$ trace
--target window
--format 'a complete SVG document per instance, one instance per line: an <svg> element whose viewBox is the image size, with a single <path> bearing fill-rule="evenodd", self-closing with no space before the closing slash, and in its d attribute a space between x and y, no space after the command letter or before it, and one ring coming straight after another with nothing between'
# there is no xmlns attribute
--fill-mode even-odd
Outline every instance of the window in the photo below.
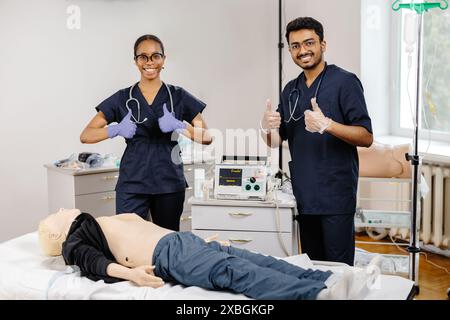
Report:
<svg viewBox="0 0 450 320"><path fill-rule="evenodd" d="M422 108L419 117L419 127L422 131L421 138L445 141L450 141L450 35L450 10L433 9L424 14L423 53L422 86L423 99ZM404 22L413 11L403 9L402 16L400 56L400 83L399 89L400 109L396 108L395 121L393 128L394 133L402 135L412 135L413 119L415 112L417 81L417 49L412 54L411 69L408 62L407 43L404 41L405 37ZM413 33L417 39L418 33L416 24ZM418 15L414 14L416 23L420 18Z"/></svg>

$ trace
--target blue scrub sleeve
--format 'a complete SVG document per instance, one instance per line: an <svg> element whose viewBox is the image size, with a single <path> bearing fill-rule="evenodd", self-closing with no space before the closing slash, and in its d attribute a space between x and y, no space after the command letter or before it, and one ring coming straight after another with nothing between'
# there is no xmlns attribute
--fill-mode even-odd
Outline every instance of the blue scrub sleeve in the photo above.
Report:
<svg viewBox="0 0 450 320"><path fill-rule="evenodd" d="M105 116L107 123L109 124L113 122L120 122L119 113L119 108L121 107L121 103L123 104L122 108L125 108L125 103L121 97L121 92L119 91L114 94L102 102L95 108L97 112L102 111Z"/></svg>
<svg viewBox="0 0 450 320"><path fill-rule="evenodd" d="M202 112L206 106L206 104L192 95L190 93L183 89L182 92L183 110L182 119L188 122L189 123L191 123L194 118L200 113L202 113Z"/></svg>
<svg viewBox="0 0 450 320"><path fill-rule="evenodd" d="M345 120L345 125L360 126L364 127L371 133L373 133L372 128L371 120L369 116L364 96L364 92L363 87L360 81L356 75L351 75L343 83L339 99L341 110Z"/></svg>

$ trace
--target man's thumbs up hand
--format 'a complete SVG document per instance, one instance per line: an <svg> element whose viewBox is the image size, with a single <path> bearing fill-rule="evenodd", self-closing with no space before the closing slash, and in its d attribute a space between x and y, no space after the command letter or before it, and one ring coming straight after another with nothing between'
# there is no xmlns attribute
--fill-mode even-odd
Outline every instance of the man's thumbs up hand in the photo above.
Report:
<svg viewBox="0 0 450 320"><path fill-rule="evenodd" d="M265 112L261 121L261 129L266 130L279 129L281 125L281 117L279 112L273 111L272 104L270 99L269 98L266 102L266 108Z"/></svg>
<svg viewBox="0 0 450 320"><path fill-rule="evenodd" d="M267 110L265 111L272 111L272 104L270 99L267 99L266 102L266 108Z"/></svg>
<svg viewBox="0 0 450 320"><path fill-rule="evenodd" d="M315 111L320 111L321 113L321 110L319 106L316 101L316 98L312 98L311 100L312 110Z"/></svg>
<svg viewBox="0 0 450 320"><path fill-rule="evenodd" d="M306 130L312 133L318 133L323 134L327 128L331 125L332 120L324 115L317 103L316 98L311 99L312 110L306 110L304 114L305 114L305 122Z"/></svg>

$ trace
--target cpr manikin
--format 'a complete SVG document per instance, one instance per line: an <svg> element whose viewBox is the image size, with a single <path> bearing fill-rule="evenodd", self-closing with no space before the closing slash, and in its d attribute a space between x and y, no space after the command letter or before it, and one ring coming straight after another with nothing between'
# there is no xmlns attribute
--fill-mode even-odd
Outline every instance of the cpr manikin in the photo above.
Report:
<svg viewBox="0 0 450 320"><path fill-rule="evenodd" d="M391 178L411 178L411 164L406 160L405 155L407 153L411 153L411 148L409 144L395 145L390 145L374 142L370 148L362 148L358 147L359 163L359 176L364 177Z"/></svg>
<svg viewBox="0 0 450 320"><path fill-rule="evenodd" d="M363 299L379 275L380 256L376 256L369 266L364 269L347 269L341 274L325 271L304 269L278 259L229 246L225 246L216 241L204 240L189 232L177 232L159 227L135 214L123 214L96 218L76 210L63 210L49 216L40 223L39 228L40 243L44 253L51 255L63 255L66 264L79 266L82 275L94 281L103 280L108 283L129 280L140 286L157 288L163 286L165 281L212 290L229 290L256 299Z"/></svg>

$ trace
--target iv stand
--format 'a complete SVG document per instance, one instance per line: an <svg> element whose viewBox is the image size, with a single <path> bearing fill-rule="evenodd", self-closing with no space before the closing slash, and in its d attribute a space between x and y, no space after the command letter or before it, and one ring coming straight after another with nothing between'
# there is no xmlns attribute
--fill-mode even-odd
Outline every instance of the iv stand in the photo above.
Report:
<svg viewBox="0 0 450 320"><path fill-rule="evenodd" d="M282 87L283 83L282 84L283 62L283 50L284 46L282 32L282 0L278 0L278 16L279 14L278 21L279 32L278 47L278 57L279 55L278 64L278 70L279 76L278 74L279 86L279 101L281 102ZM281 179L281 182L283 182L283 148L281 143L278 150L279 158L279 170L275 177Z"/></svg>
<svg viewBox="0 0 450 320"><path fill-rule="evenodd" d="M399 4L400 0L396 0L392 6L393 10L397 11L401 9L408 9L415 10L419 16L418 31L418 52L417 87L414 126L414 138L413 142L414 146L413 155L405 154L406 160L410 161L413 167L412 188L412 211L410 235L410 244L407 250L410 256L409 261L409 277L415 284L415 293L418 294L420 289L419 288L418 273L420 248L419 245L419 236L417 228L420 222L420 210L419 201L420 199L418 187L421 179L419 172L421 161L418 150L418 138L419 126L418 122L420 109L420 104L422 100L422 60L423 50L422 46L423 34L424 13L433 8L439 8L443 10L448 9L448 2L444 1L431 3L427 2L421 3Z"/></svg>
<svg viewBox="0 0 450 320"><path fill-rule="evenodd" d="M419 116L420 104L422 100L422 58L423 50L422 46L423 26L423 14L420 14L418 28L418 53L417 86L414 131L414 137L413 144L414 142L413 155L407 154L405 155L407 160L410 161L413 167L412 213L410 235L410 245L407 249L410 255L409 270L410 280L414 281L417 295L419 292L419 281L418 276L420 252L418 231L417 229L418 221L420 221L421 209L419 205L420 198L418 188L421 179L421 175L419 175L420 161L420 157L418 151L418 142L419 138L418 134L419 130L419 126L418 122Z"/></svg>

